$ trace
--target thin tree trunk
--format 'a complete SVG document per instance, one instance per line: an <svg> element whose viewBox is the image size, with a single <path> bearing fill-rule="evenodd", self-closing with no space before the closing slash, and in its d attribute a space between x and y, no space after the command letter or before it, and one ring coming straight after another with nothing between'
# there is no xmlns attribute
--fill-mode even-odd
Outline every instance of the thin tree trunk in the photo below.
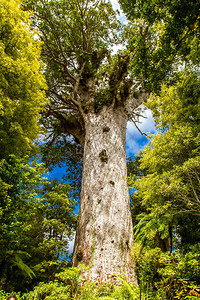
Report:
<svg viewBox="0 0 200 300"><path fill-rule="evenodd" d="M87 272L87 279L100 283L110 281L117 274L125 275L127 280L131 280L136 282L134 268L131 264L129 255L133 242L133 229L130 208L129 196L126 179L127 175L125 145L127 116L122 108L114 108L105 106L98 114L90 113L86 115L85 127L86 133L85 137L84 158L81 197L79 213L80 218L78 222L74 249L73 258L73 265L76 266L80 263L83 263L90 268Z"/></svg>

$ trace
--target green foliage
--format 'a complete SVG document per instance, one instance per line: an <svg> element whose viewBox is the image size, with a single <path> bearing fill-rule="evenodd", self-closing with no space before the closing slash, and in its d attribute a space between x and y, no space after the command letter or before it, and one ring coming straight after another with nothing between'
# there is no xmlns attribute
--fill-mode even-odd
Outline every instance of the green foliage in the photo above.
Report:
<svg viewBox="0 0 200 300"><path fill-rule="evenodd" d="M114 10L109 2L92 0L93 1L42 1L26 0L25 5L26 9L30 9L37 13L33 19L36 26L40 28L41 32L41 38L44 42L42 56L46 65L45 72L51 96L54 95L52 101L54 105L59 101L67 103L75 96L72 91L72 87L74 83L74 79L78 78L81 91L85 91L89 88L88 79L94 77L98 71L100 66L108 54L113 44L118 43L118 37L119 23L116 18ZM87 100L82 99L83 110L87 108ZM64 87L63 93L58 93L57 86ZM84 63L84 70L79 79L80 70ZM70 85L66 83L70 82Z"/></svg>
<svg viewBox="0 0 200 300"><path fill-rule="evenodd" d="M144 88L150 92L155 91L157 92L160 88L161 83L165 80L167 75L172 69L176 69L175 62L176 64L176 60L172 54L168 53L167 55L162 51L160 43L160 36L162 36L163 31L163 27L162 23L156 22L153 26L148 26L143 19L135 19L127 25L123 33L123 37L128 44L127 47L131 53L130 68L133 77L141 81Z"/></svg>
<svg viewBox="0 0 200 300"><path fill-rule="evenodd" d="M190 290L198 289L200 281L199 273L198 271L200 262L199 247L199 243L191 248L189 252L184 255L181 252L177 251L171 255L167 254L162 255L160 261L161 266L158 272L161 277L161 280L157 287L163 294L165 293L167 299L172 299L173 296L176 299L184 299L188 296Z"/></svg>
<svg viewBox="0 0 200 300"><path fill-rule="evenodd" d="M198 129L199 121L199 106L200 100L199 75L199 71L191 71L191 69L187 69L183 72L179 72L176 77L177 77L177 83L171 87L163 86L162 91L160 97L156 97L154 94L148 101L147 106L153 111L153 115L157 124L158 128L168 128L177 125L179 126L185 123L189 125L193 130ZM174 108L173 113L171 112ZM174 109L176 106L176 110Z"/></svg>
<svg viewBox="0 0 200 300"><path fill-rule="evenodd" d="M108 105L109 106L112 102L112 97L109 89L108 87L106 91L105 87L103 91L100 91L96 92L95 97L95 110L96 112L100 110L104 105Z"/></svg>
<svg viewBox="0 0 200 300"><path fill-rule="evenodd" d="M132 256L136 264L136 270L139 283L140 289L147 293L148 289L151 293L153 291L153 287L156 286L157 282L159 281L158 274L158 268L160 264L160 257L162 252L160 248L157 247L152 249L149 247L143 247L141 242L136 242L131 252L131 256Z"/></svg>
<svg viewBox="0 0 200 300"><path fill-rule="evenodd" d="M35 287L33 291L23 295L23 299L26 300L33 299L37 300L46 299L55 299L55 295L57 295L58 299L75 299L79 300L94 299L128 299L133 300L139 299L139 289L132 284L127 283L124 279L118 278L118 281L122 281L122 284L116 285L110 283L102 285L98 285L94 283L90 282L83 282L83 278L81 276L81 271L86 271L84 266L82 264L76 268L69 268L62 272L57 274L55 282L50 282L46 284L42 283Z"/></svg>
<svg viewBox="0 0 200 300"><path fill-rule="evenodd" d="M35 263L33 269L37 274L38 281L45 280L52 280L57 272L67 265L67 261L68 251L67 247L69 242L73 236L75 228L76 220L74 209L75 200L68 197L70 188L68 184L59 184L55 184L47 185L43 188L42 192L43 194L40 200L43 215L43 219L41 222L41 228L42 240L38 241L33 245L32 250L32 255L34 255L34 262L32 259L32 263Z"/></svg>
<svg viewBox="0 0 200 300"><path fill-rule="evenodd" d="M129 39L129 45L130 49L134 55L133 67L136 75L146 80L146 86L156 91L160 88L160 83L168 77L171 76L175 66L175 62L179 61L180 65L184 61L188 63L199 64L199 13L200 7L198 1L189 1L185 0L181 1L139 0L120 0L121 7L130 21L125 37Z"/></svg>
<svg viewBox="0 0 200 300"><path fill-rule="evenodd" d="M196 222L199 222L199 199L200 195L199 184L200 163L199 156L199 107L200 103L199 92L199 78L195 73L185 74L181 75L177 86L168 87L164 86L161 91L161 96L152 96L146 104L152 109L159 131L152 139L149 144L141 154L140 166L141 172L135 184L136 191L132 198L141 204L143 212L138 218L138 223L135 228L136 234L140 240L153 240L157 233L161 239L170 238L170 227L177 228L177 232L184 236L184 230L180 231L180 226L186 229L187 225L183 218L191 219L190 225L195 226L191 220L195 218ZM199 233L195 237L198 242ZM195 238L189 240L194 242ZM182 242L185 237L182 236Z"/></svg>
<svg viewBox="0 0 200 300"><path fill-rule="evenodd" d="M39 114L44 107L45 99L44 89L46 89L45 81L41 71L40 55L41 43L33 38L36 33L30 29L29 13L25 13L20 7L21 1L15 0L2 0L0 6L0 95L0 114L1 118L0 127L1 140L0 138L1 158L7 158L9 154L13 153L19 155L23 155L32 145L32 141L37 135L39 128L38 122Z"/></svg>
<svg viewBox="0 0 200 300"><path fill-rule="evenodd" d="M6 161L1 159L0 172L1 190L0 195L1 199L0 210L1 211L0 218L0 238L1 252L0 257L1 273L0 271L1 285L6 288L4 289L12 287L12 280L18 278L16 271L18 270L20 274L30 277L34 276L34 273L26 263L27 259L30 259L30 254L27 250L28 243L24 249L24 240L26 239L26 235L29 231L30 227L30 221L36 211L34 213L34 206L32 206L38 202L35 198L36 193L35 193L36 185L40 185L44 181L40 177L43 168L35 165L35 169L30 167L26 162L26 159L16 159L13 155ZM35 188L33 188L34 184Z"/></svg>
<svg viewBox="0 0 200 300"><path fill-rule="evenodd" d="M130 70L129 66L130 58L130 54L126 49L117 54L112 56L108 55L106 61L100 67L98 72L96 75L97 86L96 91L94 96L95 100L95 111L97 112L105 105L109 106L113 103L124 103L127 98L129 94L130 90L129 90L132 84L132 80L127 78L127 76Z"/></svg>
<svg viewBox="0 0 200 300"><path fill-rule="evenodd" d="M148 299L193 299L195 293L199 295L200 280L199 275L199 245L200 237L199 226L200 222L199 211L199 199L200 195L199 184L200 168L199 161L199 107L200 103L199 92L199 76L197 72L187 72L178 74L176 85L172 86L163 85L159 96L152 95L146 105L152 110L158 131L151 139L148 145L140 154L136 162L129 163L129 171L136 170L136 176L129 181L135 189L132 195L132 211L134 218L135 243L132 254L135 261L140 288L146 294Z"/></svg>
<svg viewBox="0 0 200 300"><path fill-rule="evenodd" d="M193 245L185 255L180 251L173 252L172 254L168 252L164 253L158 248L151 249L150 247L142 247L141 243L136 243L132 251L132 255L135 260L137 273L141 290L147 295L147 299L193 299L190 295L190 291L197 290L199 289L200 280L198 271L200 262L199 248L199 244Z"/></svg>
<svg viewBox="0 0 200 300"><path fill-rule="evenodd" d="M0 167L0 178L1 182L0 195L1 199L0 210L0 245L1 249L0 260L0 271L1 287L7 290L15 289L25 290L29 288L34 281L46 280L50 280L54 278L55 272L61 269L67 264L66 259L68 252L67 248L69 240L73 235L75 223L74 200L68 198L69 188L68 184L58 184L55 186L51 184L43 177L44 169L43 165L38 165L37 163L27 164L26 159L18 159L11 155L8 161L2 160Z"/></svg>
<svg viewBox="0 0 200 300"><path fill-rule="evenodd" d="M80 273L84 266L80 265L79 267L75 268L68 268L64 271L56 275L56 279L47 283L45 283L41 282L38 286L35 287L34 290L28 293L23 295L23 299L26 300L30 300L34 299L36 300L47 299L51 300L56 299L75 299L77 294L78 290L80 290L80 286L79 285L82 280Z"/></svg>
<svg viewBox="0 0 200 300"><path fill-rule="evenodd" d="M41 151L42 160L48 170L52 171L56 166L62 167L66 166L67 170L63 177L64 181L68 182L71 187L70 191L70 195L74 198L79 199L80 195L81 183L82 168L83 160L82 162L83 152L83 147L76 143L71 141L67 135L63 134L59 137L59 140L54 142L55 143L48 142L40 147Z"/></svg>
<svg viewBox="0 0 200 300"><path fill-rule="evenodd" d="M12 295L12 296L16 296L18 300L20 300L21 299L20 294L21 293L11 293L13 292L6 293L5 291L1 290L0 291L0 300L4 300L8 298L8 297Z"/></svg>
<svg viewBox="0 0 200 300"><path fill-rule="evenodd" d="M70 296L69 290L70 288L69 287L57 282L49 282L47 283L40 283L34 290L34 291L24 295L23 298L23 299L28 300L40 300L45 299L52 300L61 299L65 300L72 299Z"/></svg>

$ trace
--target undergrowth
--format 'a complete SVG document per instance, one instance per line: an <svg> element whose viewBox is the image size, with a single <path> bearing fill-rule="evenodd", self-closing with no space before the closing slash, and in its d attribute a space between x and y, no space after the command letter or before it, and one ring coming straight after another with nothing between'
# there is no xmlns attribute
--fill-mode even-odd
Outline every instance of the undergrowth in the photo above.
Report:
<svg viewBox="0 0 200 300"><path fill-rule="evenodd" d="M95 299L106 300L158 300L191 300L200 298L200 254L199 244L192 246L188 252L184 254L179 251L172 253L168 252L164 253L158 248L150 249L141 247L139 244L136 244L132 251L132 255L133 259L136 263L136 273L138 280L139 286L128 282L120 277L115 277L120 284L117 285L111 282L106 284L99 285L88 281L84 281L81 275L81 271L86 268L82 265L75 268L66 268L64 271L57 274L54 281L46 282L40 282L32 291L23 294L17 293L17 300L91 300ZM0 290L0 300L5 300L10 295Z"/></svg>

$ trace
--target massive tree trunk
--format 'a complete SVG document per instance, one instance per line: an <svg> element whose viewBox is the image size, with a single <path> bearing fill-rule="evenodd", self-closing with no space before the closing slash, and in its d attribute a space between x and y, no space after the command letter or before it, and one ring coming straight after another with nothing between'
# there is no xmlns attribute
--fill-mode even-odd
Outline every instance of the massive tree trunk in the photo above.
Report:
<svg viewBox="0 0 200 300"><path fill-rule="evenodd" d="M127 280L131 280L136 282L133 265L131 263L129 255L133 242L133 229L130 208L129 196L126 179L127 175L125 145L127 115L122 107L116 108L106 106L98 113L88 113L85 117L85 135L84 158L81 197L79 213L80 218L78 222L73 257L73 265L76 266L81 262L90 267L87 272L87 279L100 283L109 281L117 274L125 275Z"/></svg>
<svg viewBox="0 0 200 300"><path fill-rule="evenodd" d="M45 73L48 85L48 97L52 100L47 107L44 124L51 128L53 134L51 144L70 134L84 147L84 161L81 198L79 216L73 258L73 265L76 266L80 263L84 263L90 267L87 273L89 279L98 282L109 281L112 276L118 274L126 275L126 279L135 281L134 269L131 265L129 255L133 242L133 233L128 190L126 180L127 175L126 164L125 146L126 126L128 118L134 120L134 111L144 100L142 88L143 82L133 77L132 66L134 55L124 49L116 54L112 53L111 48L121 42L117 18L108 1L104 0L81 0L59 3L59 1L37 0L39 1L30 1L30 9L37 11L33 25L40 27L41 39L43 43L43 49L42 53L46 67ZM99 112L94 111L98 106Z"/></svg>

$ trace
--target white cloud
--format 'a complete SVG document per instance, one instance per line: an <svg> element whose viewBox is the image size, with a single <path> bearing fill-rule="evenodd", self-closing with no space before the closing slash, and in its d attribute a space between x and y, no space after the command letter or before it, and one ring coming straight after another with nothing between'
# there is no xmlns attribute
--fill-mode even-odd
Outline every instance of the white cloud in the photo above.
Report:
<svg viewBox="0 0 200 300"><path fill-rule="evenodd" d="M119 12L118 18L119 20L122 24L126 24L128 21L125 15L121 9L119 4L117 0L111 0L111 4L112 4L114 10Z"/></svg>
<svg viewBox="0 0 200 300"><path fill-rule="evenodd" d="M148 141L148 140L145 135L142 135L133 123L134 122L128 122L127 126L126 139L126 148L127 156L133 156L141 150L147 145ZM152 115L151 110L149 110L149 109L144 111L143 116L144 114L145 118L140 117L139 120L140 124L139 122L137 125L141 132L146 134L146 135L150 134L154 134L156 131L155 124Z"/></svg>
<svg viewBox="0 0 200 300"><path fill-rule="evenodd" d="M75 232L74 235L70 241L69 242L68 247L69 253L70 255L73 251L75 239Z"/></svg>
<svg viewBox="0 0 200 300"><path fill-rule="evenodd" d="M147 109L145 109L142 113L142 115L145 117L139 117L139 121L137 124L138 127L141 131L142 132L146 134L146 135L150 133L151 134L155 133L156 131L155 125L152 114L151 110ZM134 122L128 122L127 129L127 136L140 136L141 134L134 124L132 123Z"/></svg>
<svg viewBox="0 0 200 300"><path fill-rule="evenodd" d="M150 109L146 109L143 114L145 118L143 118L141 117L139 121L142 123L138 125L138 126L142 132L145 132L147 134L152 133L152 134L156 132L155 123L153 119L152 113Z"/></svg>
<svg viewBox="0 0 200 300"><path fill-rule="evenodd" d="M112 5L114 10L120 10L120 6L117 0L111 0Z"/></svg>

